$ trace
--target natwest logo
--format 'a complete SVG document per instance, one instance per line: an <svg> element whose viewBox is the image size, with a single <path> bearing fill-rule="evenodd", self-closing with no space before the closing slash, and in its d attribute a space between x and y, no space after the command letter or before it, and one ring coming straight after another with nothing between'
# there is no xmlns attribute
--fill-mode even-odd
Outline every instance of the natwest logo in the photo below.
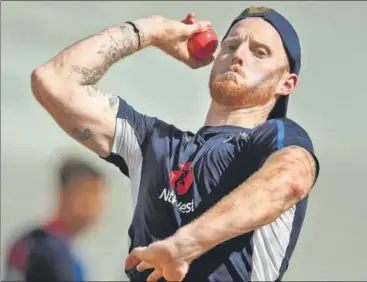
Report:
<svg viewBox="0 0 367 282"><path fill-rule="evenodd" d="M189 213L194 211L194 201L192 198L190 202L182 202L176 197L185 195L191 187L193 183L193 174L191 168L191 162L188 162L182 165L179 165L179 169L172 171L170 175L170 179L171 189L164 189L159 197L161 199L172 204L172 205L176 206L181 213Z"/></svg>
<svg viewBox="0 0 367 282"><path fill-rule="evenodd" d="M193 182L193 174L191 168L191 162L187 162L186 164L180 165L179 166L180 169L172 171L170 175L170 178L171 188L174 189L179 196L186 194L190 188Z"/></svg>

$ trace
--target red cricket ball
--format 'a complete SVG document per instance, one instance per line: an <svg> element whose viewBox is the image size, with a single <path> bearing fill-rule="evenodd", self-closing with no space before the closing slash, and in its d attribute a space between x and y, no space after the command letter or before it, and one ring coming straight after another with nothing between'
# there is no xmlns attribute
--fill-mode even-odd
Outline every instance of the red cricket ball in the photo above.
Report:
<svg viewBox="0 0 367 282"><path fill-rule="evenodd" d="M195 35L188 40L188 49L191 55L198 59L210 59L212 55L216 50L218 46L218 38L216 33L211 29L210 29L206 31Z"/></svg>

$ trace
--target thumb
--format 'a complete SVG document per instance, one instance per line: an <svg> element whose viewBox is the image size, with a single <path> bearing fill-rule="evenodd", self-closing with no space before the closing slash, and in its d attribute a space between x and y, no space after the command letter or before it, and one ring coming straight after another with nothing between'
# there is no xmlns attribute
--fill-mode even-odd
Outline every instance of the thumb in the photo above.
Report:
<svg viewBox="0 0 367 282"><path fill-rule="evenodd" d="M145 259L147 247L137 247L133 249L131 253L132 256L135 256L143 260L144 259Z"/></svg>
<svg viewBox="0 0 367 282"><path fill-rule="evenodd" d="M195 20L195 15L192 11L191 13L189 13L183 21L183 23L188 24L194 24Z"/></svg>
<svg viewBox="0 0 367 282"><path fill-rule="evenodd" d="M194 35L194 34L203 32L211 28L211 22L209 21L199 21L192 24L188 25L187 26L187 35L190 36Z"/></svg>

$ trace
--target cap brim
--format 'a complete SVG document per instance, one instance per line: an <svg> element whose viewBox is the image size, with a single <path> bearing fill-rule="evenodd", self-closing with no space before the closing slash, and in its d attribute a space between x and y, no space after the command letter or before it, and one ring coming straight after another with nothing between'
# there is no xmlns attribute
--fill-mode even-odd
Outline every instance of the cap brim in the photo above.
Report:
<svg viewBox="0 0 367 282"><path fill-rule="evenodd" d="M288 95L286 96L281 96L276 103L272 111L271 112L268 117L269 121L271 119L282 118L286 117L287 111L288 101L289 97Z"/></svg>

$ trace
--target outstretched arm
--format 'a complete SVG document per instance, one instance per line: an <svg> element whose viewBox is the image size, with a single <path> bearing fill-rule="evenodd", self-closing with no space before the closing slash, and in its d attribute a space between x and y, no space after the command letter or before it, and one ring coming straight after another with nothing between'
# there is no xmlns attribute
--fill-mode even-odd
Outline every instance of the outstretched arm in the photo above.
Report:
<svg viewBox="0 0 367 282"><path fill-rule="evenodd" d="M198 257L210 249L223 242L238 236L252 231L273 221L290 208L305 197L310 191L315 179L316 171L316 166L314 157L307 151L301 147L293 146L289 146L272 154L258 171L240 186L192 223L181 228L173 238L180 251L179 253L189 259L189 261Z"/></svg>
<svg viewBox="0 0 367 282"><path fill-rule="evenodd" d="M187 273L190 263L212 248L226 241L243 234L247 233L272 222L290 208L305 197L309 192L315 180L317 169L315 158L305 149L297 146L289 146L270 155L261 168L242 184L210 209L191 223L182 227L173 235L164 240L153 243L147 247L139 247L134 249L126 260L126 268L129 269L140 262L137 268L140 272L151 267L155 269L148 279L158 279L162 276L169 280L181 281Z"/></svg>
<svg viewBox="0 0 367 282"><path fill-rule="evenodd" d="M117 97L100 89L96 84L114 63L138 50L138 36L130 24L123 24L114 26L82 40L67 48L50 60L32 71L31 82L33 92L37 100L52 116L59 125L72 137L101 156L106 156L111 152L116 122L116 115L119 101ZM149 45L150 36L145 33L143 25L140 29L140 48Z"/></svg>

